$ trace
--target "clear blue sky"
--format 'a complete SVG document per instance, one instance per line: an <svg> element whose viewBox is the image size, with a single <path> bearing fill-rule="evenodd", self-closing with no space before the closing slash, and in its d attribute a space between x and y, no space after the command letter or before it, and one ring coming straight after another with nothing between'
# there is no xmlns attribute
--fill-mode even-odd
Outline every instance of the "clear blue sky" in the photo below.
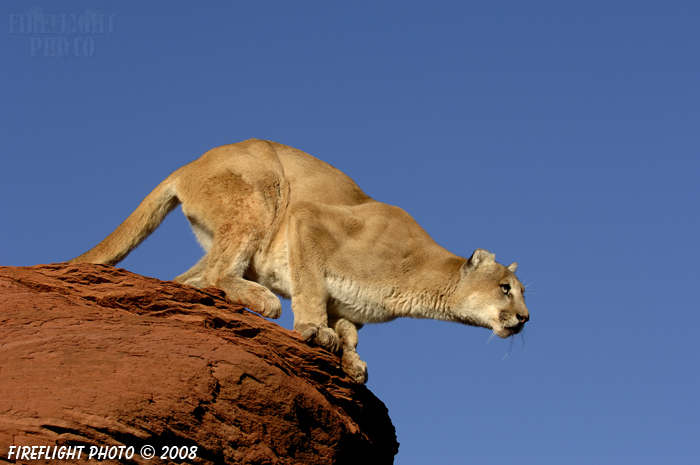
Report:
<svg viewBox="0 0 700 465"><path fill-rule="evenodd" d="M700 434L700 368L698 343L700 116L700 2L690 1L482 2L348 1L233 1L229 2L12 0L2 2L0 140L3 165L0 171L0 264L22 266L67 260L87 250L114 229L164 176L212 147L255 137L295 146L344 170L373 198L405 208L443 247L466 257L477 247L493 251L501 263L519 262L532 318L523 341L518 337L508 358L509 341L489 340L488 330L440 322L404 320L363 328L358 349L370 368L369 388L388 405L401 445L396 464L696 464ZM120 266L141 274L169 280L188 268L202 255L179 210ZM61 15L104 14L103 28L77 32L22 28L23 15L39 11ZM281 325L291 327L291 311L286 303Z"/></svg>

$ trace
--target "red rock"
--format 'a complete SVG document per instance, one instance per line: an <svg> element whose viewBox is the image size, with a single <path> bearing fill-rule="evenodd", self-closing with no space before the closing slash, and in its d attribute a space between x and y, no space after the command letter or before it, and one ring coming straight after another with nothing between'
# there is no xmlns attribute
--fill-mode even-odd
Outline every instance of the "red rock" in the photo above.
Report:
<svg viewBox="0 0 700 465"><path fill-rule="evenodd" d="M241 308L227 303L218 289L200 289L144 277L108 266L84 264L55 264L21 268L0 266L0 457L7 458L11 446L84 446L81 458L86 458L91 447L132 447L133 458L99 463L166 463L170 460L145 460L138 454L143 446L152 445L158 457L164 446L176 446L189 455L196 446L195 463L275 464L392 463L399 446L385 405L364 386L353 384L340 368L338 358L321 348L309 346L296 334ZM64 460L21 460L17 463L69 463ZM19 450L38 453L39 448Z"/></svg>

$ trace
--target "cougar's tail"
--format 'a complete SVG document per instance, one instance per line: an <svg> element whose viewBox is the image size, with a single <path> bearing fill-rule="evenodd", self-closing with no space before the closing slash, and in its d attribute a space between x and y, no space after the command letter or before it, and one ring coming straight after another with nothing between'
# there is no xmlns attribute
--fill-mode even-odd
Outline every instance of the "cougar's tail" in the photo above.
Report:
<svg viewBox="0 0 700 465"><path fill-rule="evenodd" d="M122 260L160 225L164 219L180 202L177 196L171 176L158 185L140 204L133 213L109 235L93 248L85 253L69 261L69 263L96 263L114 265Z"/></svg>

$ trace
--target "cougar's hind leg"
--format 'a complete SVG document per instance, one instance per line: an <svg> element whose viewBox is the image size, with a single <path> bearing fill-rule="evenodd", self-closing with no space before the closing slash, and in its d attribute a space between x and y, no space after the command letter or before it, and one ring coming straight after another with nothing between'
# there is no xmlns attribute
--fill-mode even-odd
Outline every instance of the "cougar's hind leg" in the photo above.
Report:
<svg viewBox="0 0 700 465"><path fill-rule="evenodd" d="M221 225L215 231L212 246L203 259L191 270L184 274L189 275L192 271L195 276L199 273L198 267L202 266L201 281L201 287L211 286L224 290L227 300L241 305L268 318L278 318L281 313L281 304L279 298L261 284L242 278L253 256L261 245L262 233L260 227L249 223L229 222Z"/></svg>
<svg viewBox="0 0 700 465"><path fill-rule="evenodd" d="M250 160L246 163L232 164L213 173L207 171L205 179L194 178L190 181L187 203L183 202L183 211L192 225L200 243L208 251L198 264L178 278L203 287L216 287L226 292L226 298L266 317L277 318L281 313L281 302L270 290L255 282L243 278L256 254L263 256L279 224L281 201L280 192L283 181L279 174L273 171L250 167L256 162ZM245 175L238 173L245 171Z"/></svg>
<svg viewBox="0 0 700 465"><path fill-rule="evenodd" d="M208 254L205 254L198 262L198 263L184 273L174 278L175 282L183 284L187 284L199 288L203 287L202 285L203 281L202 278L202 274L206 267L208 259Z"/></svg>

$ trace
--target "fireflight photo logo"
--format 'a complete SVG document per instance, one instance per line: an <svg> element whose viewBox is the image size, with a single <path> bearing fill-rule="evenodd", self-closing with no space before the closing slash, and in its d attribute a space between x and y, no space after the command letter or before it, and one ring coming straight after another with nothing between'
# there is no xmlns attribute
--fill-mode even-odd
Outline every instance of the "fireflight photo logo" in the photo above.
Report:
<svg viewBox="0 0 700 465"><path fill-rule="evenodd" d="M98 37L115 33L116 14L106 13L91 9L80 12L66 13L58 13L48 12L41 8L32 8L21 13L9 14L9 26L8 33L12 35L26 36L29 56L35 58L91 58L96 53Z"/></svg>

